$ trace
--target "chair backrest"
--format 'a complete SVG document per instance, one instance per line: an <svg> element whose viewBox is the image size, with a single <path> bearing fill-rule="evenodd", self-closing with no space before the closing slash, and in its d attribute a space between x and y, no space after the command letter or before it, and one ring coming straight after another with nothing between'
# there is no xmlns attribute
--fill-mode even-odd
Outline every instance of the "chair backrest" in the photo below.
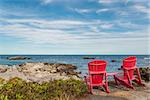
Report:
<svg viewBox="0 0 150 100"><path fill-rule="evenodd" d="M128 69L126 70L128 70L129 75L130 79L132 79L134 75L134 69L136 65L136 58L137 60L136 56L130 56L126 58L123 60L123 69ZM124 79L127 79L127 72L126 74L125 70L124 71Z"/></svg>
<svg viewBox="0 0 150 100"><path fill-rule="evenodd" d="M93 61L88 63L88 67L90 78L90 83L93 84L98 84L102 83L104 76L105 74L106 76L106 68L107 62L103 60L95 60ZM98 73L99 74L94 74L94 73Z"/></svg>

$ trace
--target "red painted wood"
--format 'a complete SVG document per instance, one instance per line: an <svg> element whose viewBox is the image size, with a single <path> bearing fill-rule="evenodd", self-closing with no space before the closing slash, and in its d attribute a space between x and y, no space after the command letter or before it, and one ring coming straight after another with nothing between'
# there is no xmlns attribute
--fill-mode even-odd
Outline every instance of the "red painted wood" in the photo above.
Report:
<svg viewBox="0 0 150 100"><path fill-rule="evenodd" d="M93 86L103 86L108 94L110 92L108 88L108 83L106 82L108 82L106 74L106 70L107 62L103 60L95 60L93 61L88 63L88 67L89 75L86 80L87 84L89 88L89 91L92 93Z"/></svg>
<svg viewBox="0 0 150 100"><path fill-rule="evenodd" d="M142 80L141 82L141 77L138 69L136 65L137 58L134 56L130 56L126 58L123 60L123 68L122 66L123 73L123 77L116 77L115 75L115 79L121 83L122 84L126 86L127 87L134 89L133 84L132 86L132 81L134 81L141 85L143 85ZM134 74L135 72L136 74L136 75ZM136 77L137 76L137 79Z"/></svg>

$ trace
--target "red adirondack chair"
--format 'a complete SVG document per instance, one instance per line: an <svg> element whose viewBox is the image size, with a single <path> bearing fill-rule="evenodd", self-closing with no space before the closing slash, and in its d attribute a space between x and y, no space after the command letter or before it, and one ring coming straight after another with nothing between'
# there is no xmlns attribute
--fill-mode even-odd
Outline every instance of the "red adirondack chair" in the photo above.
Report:
<svg viewBox="0 0 150 100"><path fill-rule="evenodd" d="M88 85L89 92L92 93L93 93L93 87L96 86L100 86L104 87L107 93L111 92L110 91L108 87L108 82L107 78L106 71L107 62L103 60L95 60L93 61L88 63L88 67L89 75L87 76L85 76L85 80L87 85Z"/></svg>
<svg viewBox="0 0 150 100"><path fill-rule="evenodd" d="M116 76L114 77L116 81L116 84L118 84L117 81L118 81L123 85L124 85L129 88L135 89L132 84L133 81L136 82L136 83L144 86L144 84L142 82L139 70L136 65L136 59L138 59L134 56L130 56L130 57L124 59L123 62L122 68L123 72L123 77Z"/></svg>

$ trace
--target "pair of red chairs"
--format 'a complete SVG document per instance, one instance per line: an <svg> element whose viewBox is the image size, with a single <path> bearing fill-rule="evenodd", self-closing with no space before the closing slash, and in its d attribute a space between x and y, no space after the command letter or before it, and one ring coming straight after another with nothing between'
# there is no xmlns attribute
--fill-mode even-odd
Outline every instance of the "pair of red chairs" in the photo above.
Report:
<svg viewBox="0 0 150 100"><path fill-rule="evenodd" d="M139 71L136 65L136 58L135 56L131 56L129 57L124 59L123 62L122 68L123 72L121 73L117 72L111 73L107 73L106 70L107 62L103 60L95 60L91 62L88 63L89 76L85 76L85 80L87 85L88 85L89 92L92 93L93 93L93 87L95 86L99 86L104 87L104 88L108 94L110 91L108 87L108 78L107 80L108 75L113 75L116 83L118 86L118 82L123 85L129 88L136 89L133 86L132 82L134 81L139 84L142 85L144 85L141 80L140 72ZM124 75L121 75L122 74Z"/></svg>

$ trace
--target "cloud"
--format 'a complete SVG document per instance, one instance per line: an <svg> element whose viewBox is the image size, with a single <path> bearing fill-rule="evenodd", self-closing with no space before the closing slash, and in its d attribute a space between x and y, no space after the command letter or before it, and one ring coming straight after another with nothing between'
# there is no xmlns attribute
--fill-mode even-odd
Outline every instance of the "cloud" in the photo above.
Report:
<svg viewBox="0 0 150 100"><path fill-rule="evenodd" d="M40 43L50 43L54 44L61 43L65 43L71 41L76 41L78 37L79 38L83 38L81 37L77 36L79 35L70 34L70 32L65 29L67 29L76 28L78 25L81 26L86 23L84 23L79 21L63 20L57 21L59 20L53 21L42 20L28 19L10 19L12 20L6 19L7 20L2 19L0 19L4 21L2 22L9 23L6 25L2 25L0 28L1 34L5 34L6 36L22 38L25 42Z"/></svg>
<svg viewBox="0 0 150 100"><path fill-rule="evenodd" d="M79 0L40 0L42 4L46 4L44 5L55 3L61 3L62 5L66 3L72 4L78 2L82 2Z"/></svg>
<svg viewBox="0 0 150 100"><path fill-rule="evenodd" d="M98 13L109 11L109 9L105 9L107 8L103 9L100 9L95 12Z"/></svg>
<svg viewBox="0 0 150 100"><path fill-rule="evenodd" d="M118 0L98 0L98 3L103 4L109 4L114 3L120 1Z"/></svg>
<svg viewBox="0 0 150 100"><path fill-rule="evenodd" d="M2 7L0 7L0 51L7 53L46 53L44 54L53 53L57 54L60 53L62 54L67 53L78 53L82 54L85 53L90 54L88 53L95 54L93 53L102 54L111 54L139 53L147 53L148 42L150 41L149 30L150 29L148 21L146 17L150 10L147 4L148 4L146 0L132 0L128 1L124 0L38 0L39 2L36 0L32 0L28 2L28 0L23 1L19 2L10 2L5 2L5 0L2 0Z"/></svg>
<svg viewBox="0 0 150 100"><path fill-rule="evenodd" d="M59 3L63 4L68 3L72 3L76 1L64 0L39 0L42 2L40 3L46 5L56 3L54 4Z"/></svg>
<svg viewBox="0 0 150 100"><path fill-rule="evenodd" d="M39 0L44 4L49 4L55 1L56 0Z"/></svg>
<svg viewBox="0 0 150 100"><path fill-rule="evenodd" d="M82 44L86 43L87 44L91 42L94 42L102 40L113 39L113 40L121 38L129 38L135 39L147 37L146 34L142 34L139 32L131 32L125 33L127 32L119 33L115 34L114 32L106 32L102 30L104 29L108 29L106 30L113 29L114 24L97 20L86 21L76 20L53 20L33 19L8 19L6 18L2 19L1 17L0 21L8 24L5 24L1 25L0 30L0 35L2 34L7 36L10 37L14 37L22 39L22 41L27 42L29 42L33 44L63 44L67 45L76 44ZM118 24L118 25L122 26L119 24Z"/></svg>
<svg viewBox="0 0 150 100"><path fill-rule="evenodd" d="M113 24L104 24L100 26L102 27L100 28L107 29L111 29L113 26Z"/></svg>
<svg viewBox="0 0 150 100"><path fill-rule="evenodd" d="M133 8L138 12L147 13L145 14L150 14L150 9L148 7L141 5L134 5Z"/></svg>
<svg viewBox="0 0 150 100"><path fill-rule="evenodd" d="M76 8L73 10L81 14L85 13L89 13L93 11L92 9L78 9Z"/></svg>

